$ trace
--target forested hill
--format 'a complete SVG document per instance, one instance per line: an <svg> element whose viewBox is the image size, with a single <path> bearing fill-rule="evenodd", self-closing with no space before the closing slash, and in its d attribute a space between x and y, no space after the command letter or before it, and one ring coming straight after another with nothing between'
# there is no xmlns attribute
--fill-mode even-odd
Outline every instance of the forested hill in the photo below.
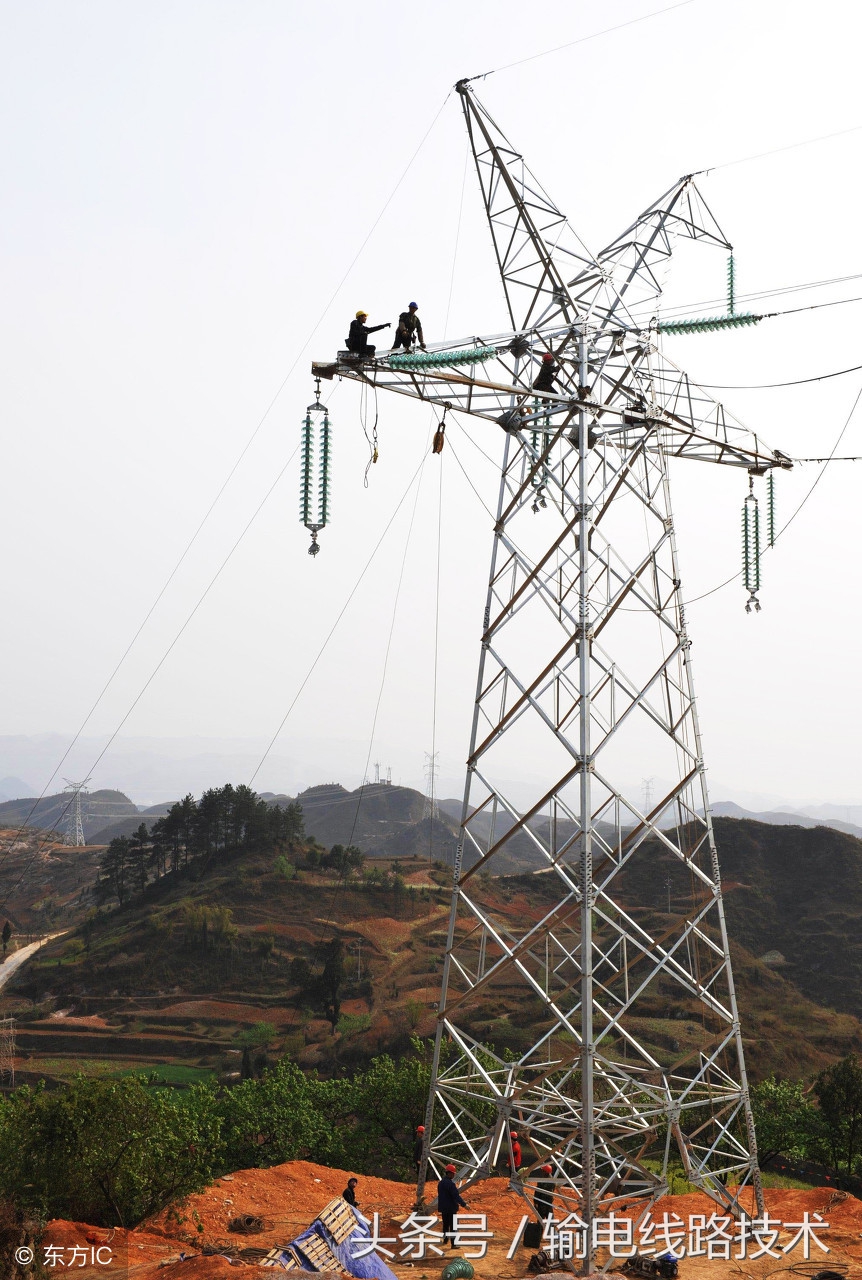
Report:
<svg viewBox="0 0 862 1280"><path fill-rule="evenodd" d="M771 953L770 966L816 1003L862 1017L862 840L827 827L809 829L719 818L715 823L730 937L759 956ZM653 900L659 890L643 885L640 890Z"/></svg>
<svg viewBox="0 0 862 1280"><path fill-rule="evenodd" d="M176 1059L226 1071L249 1026L263 1025L270 1050L327 1071L385 1050L400 1052L412 1032L431 1033L439 988L452 870L423 856L369 858L355 846L322 843L305 835L301 804L274 805L242 787L225 787L177 804L149 830L117 839L102 853L96 884L91 886L79 928L52 943L0 992L0 1009L27 1019L24 1040L36 1063L46 1055L56 1067L110 1053L130 1062ZM800 1076L862 1046L862 988L855 945L862 894L862 843L832 830L781 828L724 819L717 822L734 964L750 1067L756 1079L774 1069ZM685 905L686 871L657 846L647 874L621 879L622 896L648 929L660 932ZM526 873L483 882L499 913L527 927L546 911L558 889L554 877ZM659 1060L696 1048L698 1029L688 1008L660 999L640 1032ZM475 1032L500 1047L520 1053L537 1030L505 991L489 998Z"/></svg>

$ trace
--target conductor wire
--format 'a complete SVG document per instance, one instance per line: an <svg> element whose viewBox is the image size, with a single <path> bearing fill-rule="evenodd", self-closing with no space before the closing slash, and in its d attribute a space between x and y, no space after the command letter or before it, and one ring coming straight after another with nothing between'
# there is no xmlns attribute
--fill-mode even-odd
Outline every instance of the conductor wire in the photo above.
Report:
<svg viewBox="0 0 862 1280"><path fill-rule="evenodd" d="M824 460L820 471L796 508L782 527L775 536L773 546L786 531L810 498L823 476L829 463L836 460L835 453L850 424L862 396L862 387L861 385L849 414L834 444L829 456ZM709 590L686 601L686 606L700 601L718 592L741 576L741 572L736 572L726 580Z"/></svg>
<svg viewBox="0 0 862 1280"><path fill-rule="evenodd" d="M435 126L451 94L449 90L340 280L255 427L236 459L132 638L80 725L65 751L21 825L17 833L0 858L0 867L16 845L41 801L98 708L155 610L182 566L221 498L268 418L287 383L324 320ZM248 525L240 536L240 542L247 531ZM68 806L60 817L65 817ZM270 490L263 501L267 500Z"/></svg>

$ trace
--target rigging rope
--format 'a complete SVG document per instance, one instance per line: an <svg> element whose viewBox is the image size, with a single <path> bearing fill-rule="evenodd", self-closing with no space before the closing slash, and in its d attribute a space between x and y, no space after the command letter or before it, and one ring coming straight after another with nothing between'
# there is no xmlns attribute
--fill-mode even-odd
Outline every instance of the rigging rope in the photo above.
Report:
<svg viewBox="0 0 862 1280"><path fill-rule="evenodd" d="M369 446L369 459L366 465L363 477L363 485L366 490L369 486L368 477L371 466L377 463L379 454L378 447L378 427L379 413L376 383L372 384L374 395L374 404L375 414L371 437L369 437L367 426L367 408L368 382L363 382L360 393L360 422L367 442Z"/></svg>
<svg viewBox="0 0 862 1280"><path fill-rule="evenodd" d="M696 383L702 388L708 390L718 389L725 390L773 389L806 384L843 376L849 373L858 371L862 369L862 365L850 367L839 371L817 376L770 384L751 384L745 385ZM813 459L796 459L796 461L815 460Z"/></svg>
<svg viewBox="0 0 862 1280"><path fill-rule="evenodd" d="M430 785L431 795L429 830L429 864L432 860L434 821L436 802L436 778L435 773L438 682L441 559L442 509L443 485L443 461L441 457L439 470L436 549L435 600L432 704L432 731Z"/></svg>
<svg viewBox="0 0 862 1280"><path fill-rule="evenodd" d="M354 814L347 848L352 846L364 794L376 730L377 721L385 684L404 572L415 520L424 469L428 454L427 442L419 468L411 480L405 493L405 497L419 474L398 576L380 682L373 717L362 783ZM335 887L328 913L321 930L321 938L331 924L339 896L347 877L346 863Z"/></svg>
<svg viewBox="0 0 862 1280"><path fill-rule="evenodd" d="M427 450L423 448L422 459L398 502L371 553L362 569L318 652L301 683L249 780L249 786L253 783L274 746L297 702L324 653L354 596L378 552L401 507L405 501L413 485L421 474Z"/></svg>

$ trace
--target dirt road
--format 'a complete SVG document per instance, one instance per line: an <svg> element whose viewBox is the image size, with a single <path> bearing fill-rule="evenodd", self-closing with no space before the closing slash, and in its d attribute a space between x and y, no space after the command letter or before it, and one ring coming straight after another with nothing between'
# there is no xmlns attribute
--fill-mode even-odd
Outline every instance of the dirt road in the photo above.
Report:
<svg viewBox="0 0 862 1280"><path fill-rule="evenodd" d="M65 930L44 937L36 942L27 945L8 955L5 961L0 967L0 989L4 986L18 969L47 942L54 938L62 936L69 931Z"/></svg>

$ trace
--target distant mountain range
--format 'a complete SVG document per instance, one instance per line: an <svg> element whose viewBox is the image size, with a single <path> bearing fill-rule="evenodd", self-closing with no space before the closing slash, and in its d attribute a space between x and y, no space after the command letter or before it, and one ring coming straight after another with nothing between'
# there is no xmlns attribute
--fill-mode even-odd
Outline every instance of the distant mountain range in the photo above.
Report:
<svg viewBox="0 0 862 1280"><path fill-rule="evenodd" d="M0 779L0 802L22 798L33 794L34 788L19 778L12 776L7 776Z"/></svg>
<svg viewBox="0 0 862 1280"><path fill-rule="evenodd" d="M836 812L850 812L862 816L862 807L852 806L847 809L832 805L820 805L812 812L797 809L781 808L764 812L751 812L730 801L720 801L712 805L713 816L720 816L752 820L772 825L810 827L825 826L862 838L862 826L833 816Z"/></svg>
<svg viewBox="0 0 862 1280"><path fill-rule="evenodd" d="M453 862L462 808L461 799L445 798L437 801L437 813L432 823L425 795L414 789L386 783L367 784L352 791L338 783L325 783L305 789L295 796L273 792L260 793L270 804L287 805L295 800L302 804L306 830L325 846L355 844L370 857L424 857L449 863ZM115 837L132 834L143 820L150 829L154 821L168 812L173 801L140 807L123 790L99 789L83 798L82 819L86 843L104 845ZM817 806L811 812L784 807L766 811L752 811L726 800L713 803L713 816L755 821L775 826L828 827L862 839L862 825L836 816L836 811L862 817L862 807ZM68 815L69 793L59 792L37 800L33 795L0 800L0 827L24 826L49 830L64 830ZM539 868L542 862L529 835L522 832L510 842L511 871ZM4 789L28 791L22 780L11 777L0 780L0 797ZM498 814L495 830L498 838L509 829L512 820ZM538 817L529 824L538 834L545 834L547 821ZM565 839L574 829L570 823L558 824L558 838ZM474 822L474 834L484 838L490 833ZM464 849L467 866L472 860L469 849Z"/></svg>

